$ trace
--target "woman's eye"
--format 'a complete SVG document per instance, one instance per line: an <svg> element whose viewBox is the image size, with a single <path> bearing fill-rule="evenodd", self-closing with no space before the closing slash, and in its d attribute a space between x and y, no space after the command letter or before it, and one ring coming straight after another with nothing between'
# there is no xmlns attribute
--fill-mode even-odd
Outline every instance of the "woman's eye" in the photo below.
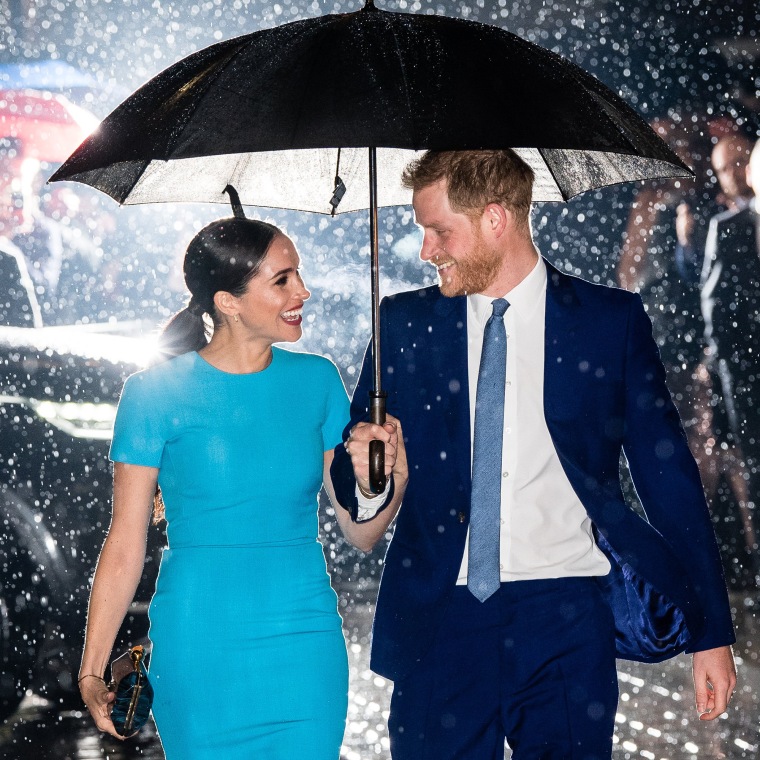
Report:
<svg viewBox="0 0 760 760"><path fill-rule="evenodd" d="M275 284L279 286L284 286L287 282L287 277L284 276L276 280Z"/></svg>

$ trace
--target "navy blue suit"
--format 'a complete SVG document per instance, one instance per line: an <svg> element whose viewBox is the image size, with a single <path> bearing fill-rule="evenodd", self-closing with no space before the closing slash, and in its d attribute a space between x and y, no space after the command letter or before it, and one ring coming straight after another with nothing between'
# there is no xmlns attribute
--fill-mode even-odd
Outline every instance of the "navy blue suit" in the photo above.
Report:
<svg viewBox="0 0 760 760"><path fill-rule="evenodd" d="M593 522L598 543L610 559L613 570L598 581L615 617L617 655L624 658L655 662L677 654L727 645L735 640L717 546L696 467L665 384L664 372L640 298L626 291L595 285L562 273L547 263L544 408L547 426L566 475ZM454 588L462 559L470 512L471 464L465 297L445 298L436 286L385 298L381 307L383 385L388 394L388 411L402 421L410 472L409 482L386 559L376 608L371 667L395 681L403 678L424 656L438 630ZM331 472L339 502L355 512L355 482L348 456L339 445ZM368 391L371 386L371 360L367 355L352 404L349 428L368 417ZM618 467L623 449L648 522L626 504L621 491Z"/></svg>

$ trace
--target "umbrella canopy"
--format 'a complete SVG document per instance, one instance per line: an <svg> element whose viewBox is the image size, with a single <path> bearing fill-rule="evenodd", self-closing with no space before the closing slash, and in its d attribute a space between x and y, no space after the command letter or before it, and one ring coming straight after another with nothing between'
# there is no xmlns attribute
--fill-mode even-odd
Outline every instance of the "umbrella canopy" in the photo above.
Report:
<svg viewBox="0 0 760 760"><path fill-rule="evenodd" d="M96 129L99 123L98 119L86 110L76 105L61 95L31 90L0 90L0 137L13 137L23 141L23 155L55 163L61 162L90 134Z"/></svg>
<svg viewBox="0 0 760 760"><path fill-rule="evenodd" d="M361 11L299 21L222 42L183 59L154 78L118 107L50 179L74 179L103 191L122 204L179 201L223 202L225 187L235 186L243 204L326 212L370 208L374 388L370 395L371 418L376 424L385 421L384 394L381 389L377 236L377 206L408 203L411 195L399 186L401 170L416 150L515 149L536 172L533 201L563 201L584 191L630 180L692 176L688 168L629 106L600 82L566 59L499 28L445 17L383 12L369 0ZM381 442L371 442L371 490L381 492L385 485Z"/></svg>
<svg viewBox="0 0 760 760"><path fill-rule="evenodd" d="M570 61L497 27L445 17L384 12L369 4L360 11L299 21L215 44L167 68L118 107L52 178L77 180L96 187L123 204L174 201L224 201L223 188L229 183L237 188L244 204L328 212L337 173L347 187L338 211L370 207L365 148L377 147L379 206L408 203L411 196L398 185L401 167L420 149L515 148L536 171L535 201L562 201L590 189L626 181L658 177L691 176L688 168L620 97Z"/></svg>

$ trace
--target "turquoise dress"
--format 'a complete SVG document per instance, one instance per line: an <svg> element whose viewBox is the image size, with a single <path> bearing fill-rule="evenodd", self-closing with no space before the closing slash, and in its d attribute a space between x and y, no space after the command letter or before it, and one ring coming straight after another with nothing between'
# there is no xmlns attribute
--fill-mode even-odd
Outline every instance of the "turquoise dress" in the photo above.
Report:
<svg viewBox="0 0 760 760"><path fill-rule="evenodd" d="M331 587L318 534L317 497L322 481L323 453L338 444L349 416L346 392L335 366L323 357L273 348L273 362L262 372L238 375L217 370L193 351L128 378L119 404L111 452L112 461L159 468L159 482L166 508L168 548L164 551L155 593L150 606L150 635L153 645L150 676L155 692L153 713L167 760L338 760L347 711L348 667L336 596Z"/></svg>

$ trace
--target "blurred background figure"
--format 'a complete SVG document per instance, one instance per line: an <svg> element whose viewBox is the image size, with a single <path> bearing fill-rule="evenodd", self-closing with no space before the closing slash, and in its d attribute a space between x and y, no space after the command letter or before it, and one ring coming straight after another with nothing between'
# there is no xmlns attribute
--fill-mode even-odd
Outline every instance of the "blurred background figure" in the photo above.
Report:
<svg viewBox="0 0 760 760"><path fill-rule="evenodd" d="M56 310L56 296L63 259L63 243L58 224L45 215L40 206L40 192L45 180L41 170L40 160L25 155L21 162L19 180L23 209L24 223L15 233L13 241L24 256L42 311L46 323L54 322L53 316Z"/></svg>
<svg viewBox="0 0 760 760"><path fill-rule="evenodd" d="M754 588L756 583L755 532L752 523L747 470L724 411L725 385L718 378L700 307L700 280L709 220L722 209L746 208L750 191L745 177L751 143L729 119L710 125L702 118L678 116L653 121L654 128L695 172L694 182L673 181L646 185L639 190L630 211L617 271L619 286L639 292L653 325L653 331L668 377L669 386L698 466L724 551L722 555L728 583L732 588Z"/></svg>
<svg viewBox="0 0 760 760"><path fill-rule="evenodd" d="M38 209L42 225L50 231L61 251L59 275L50 304L53 321L58 324L105 321L118 290L115 285L118 281L118 266L112 271L114 263L112 259L113 237L116 230L116 219L87 188L64 185L42 185L40 190Z"/></svg>
<svg viewBox="0 0 760 760"><path fill-rule="evenodd" d="M756 508L760 494L760 366L757 356L760 351L760 234L758 230L758 196L760 192L760 141L752 149L749 164L745 167L747 184L755 194L749 203L736 203L733 208L711 218L705 252L701 301L711 366L719 378L722 392L715 417L725 419L724 431L716 424L719 449L733 452L743 467L741 481L745 490L740 501L748 568L757 584L757 525Z"/></svg>
<svg viewBox="0 0 760 760"><path fill-rule="evenodd" d="M718 182L720 189L716 199L717 203L728 210L736 210L746 206L752 196L752 192L748 184L747 167L752 146L752 141L734 127L732 130L729 126L729 132L719 137L711 153L712 170Z"/></svg>
<svg viewBox="0 0 760 760"><path fill-rule="evenodd" d="M41 195L46 181L53 169L99 125L98 119L86 109L78 106L61 94L28 86L35 79L23 76L24 66L0 66L0 79L6 87L0 90L0 133L16 139L23 148L18 154L19 162L13 171L22 215L13 233L13 242L24 256L44 318L47 323L59 322L59 284L67 247L62 225L47 214L41 204ZM28 85L20 88L7 88L15 76ZM47 72L50 76L53 71L66 72L65 68L58 66Z"/></svg>
<svg viewBox="0 0 760 760"><path fill-rule="evenodd" d="M704 205L699 194L704 183L708 145L699 120L675 114L672 118L654 120L652 127L686 163L694 168L697 178L696 182L676 180L644 184L638 192L630 210L617 272L619 286L640 294L653 325L653 330L667 374L668 383L695 453L700 447L697 441L700 400L704 399L705 390L696 371L702 357L704 331L700 316L698 287L701 262L700 255L704 239Z"/></svg>
<svg viewBox="0 0 760 760"><path fill-rule="evenodd" d="M23 148L21 141L10 137L0 137L0 325L19 326L42 326L42 320L32 281L22 253L12 242L16 235L23 230L26 222L21 187L22 180Z"/></svg>

